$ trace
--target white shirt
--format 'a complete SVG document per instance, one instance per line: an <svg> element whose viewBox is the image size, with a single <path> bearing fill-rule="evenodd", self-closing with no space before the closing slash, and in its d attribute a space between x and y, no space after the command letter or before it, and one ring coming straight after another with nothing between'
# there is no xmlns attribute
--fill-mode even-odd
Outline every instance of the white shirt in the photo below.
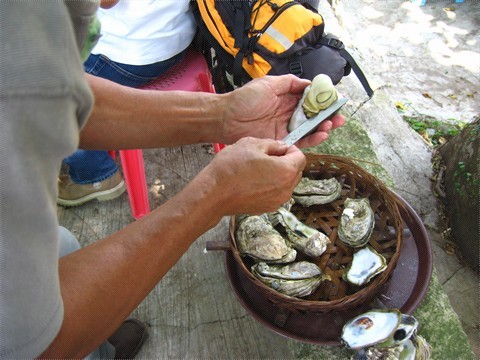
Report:
<svg viewBox="0 0 480 360"><path fill-rule="evenodd" d="M102 26L102 36L92 52L94 54L102 54L116 62L132 65L145 65L169 59L188 47L192 41L196 31L196 26L194 18L189 8L189 0L120 0L115 6L109 9L99 9L98 16Z"/></svg>

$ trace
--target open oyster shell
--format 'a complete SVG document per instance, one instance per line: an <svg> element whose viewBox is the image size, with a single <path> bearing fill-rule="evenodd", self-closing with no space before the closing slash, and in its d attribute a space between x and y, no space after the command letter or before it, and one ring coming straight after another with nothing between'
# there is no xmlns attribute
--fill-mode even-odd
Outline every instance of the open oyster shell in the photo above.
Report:
<svg viewBox="0 0 480 360"><path fill-rule="evenodd" d="M327 204L339 198L341 193L341 185L336 178L333 178L321 180L316 180L303 177L294 190L292 196L296 203L305 206L310 206L318 204Z"/></svg>
<svg viewBox="0 0 480 360"><path fill-rule="evenodd" d="M343 328L341 338L349 348L356 350L357 349L366 348L388 340L398 327L400 323L402 314L397 310L391 310L387 311L381 310L373 310L357 316L346 323Z"/></svg>
<svg viewBox="0 0 480 360"><path fill-rule="evenodd" d="M321 282L325 280L329 276L324 276L318 266L310 262L303 261L285 265L269 265L262 262L252 265L252 274L266 285L279 292L286 295L296 297L304 297L309 295L317 289Z"/></svg>
<svg viewBox="0 0 480 360"><path fill-rule="evenodd" d="M346 198L344 205L344 209L341 216L338 228L338 235L341 241L352 247L361 247L368 243L375 224L374 213L370 206L369 200L366 198L356 199Z"/></svg>
<svg viewBox="0 0 480 360"><path fill-rule="evenodd" d="M258 216L241 216L237 217L236 235L237 246L240 253L244 256L248 255L257 261L262 261L276 263L286 263L294 261L296 257L296 250L288 246L284 238L273 227L269 221L267 215L263 214Z"/></svg>
<svg viewBox="0 0 480 360"><path fill-rule="evenodd" d="M350 348L358 351L359 357L367 360L390 359L413 360L428 360L431 355L431 347L426 340L416 333L419 323L413 316L402 313L396 309L389 310L372 310L356 317L347 322L343 328L341 337L343 342Z"/></svg>
<svg viewBox="0 0 480 360"><path fill-rule="evenodd" d="M317 257L324 253L328 244L330 243L330 239L324 234L315 229L308 226L299 221L294 214L282 207L275 212L269 214L269 218L272 224L275 226L279 224L283 227L286 233L287 239L295 249L303 253L308 256Z"/></svg>
<svg viewBox="0 0 480 360"><path fill-rule="evenodd" d="M373 310L357 316L346 323L343 328L341 338L351 349L359 349L374 346L380 349L397 347L406 343L415 334L418 327L418 322L413 316L406 314L402 314L398 309L391 309L389 310Z"/></svg>
<svg viewBox="0 0 480 360"><path fill-rule="evenodd" d="M387 268L386 259L372 248L368 246L367 247L356 252L353 256L352 262L348 270L343 277L346 281L358 286L361 286L369 282L373 277L382 272Z"/></svg>

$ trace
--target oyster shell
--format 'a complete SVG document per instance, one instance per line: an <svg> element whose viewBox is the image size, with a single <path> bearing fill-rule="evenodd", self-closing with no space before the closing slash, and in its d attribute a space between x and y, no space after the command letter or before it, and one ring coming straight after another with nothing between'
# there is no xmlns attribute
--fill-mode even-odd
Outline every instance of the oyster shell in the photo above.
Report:
<svg viewBox="0 0 480 360"><path fill-rule="evenodd" d="M401 314L400 322L394 333L385 341L375 345L379 348L396 347L402 345L413 336L418 327L418 321L413 316L406 314Z"/></svg>
<svg viewBox="0 0 480 360"><path fill-rule="evenodd" d="M269 214L270 221L274 226L280 224L286 232L287 239L295 249L303 253L308 256L317 257L324 253L328 244L330 243L330 239L324 234L315 229L304 224L296 218L294 214L281 207L275 212Z"/></svg>
<svg viewBox="0 0 480 360"><path fill-rule="evenodd" d="M305 88L303 95L292 115L287 129L291 132L317 113L327 108L338 99L338 94L331 80L327 75L319 74L312 80L312 84Z"/></svg>
<svg viewBox="0 0 480 360"><path fill-rule="evenodd" d="M368 360L385 359L395 359L426 360L430 358L431 350L431 346L421 337L416 334L418 326L418 321L412 316L400 313L397 309L390 310L373 310L358 316L346 323L343 328L341 337L348 347L355 350L363 349L364 358Z"/></svg>
<svg viewBox="0 0 480 360"><path fill-rule="evenodd" d="M285 265L270 265L264 262L260 262L252 266L252 270L264 276L268 276L274 278L295 280L306 279L322 275L322 271L316 264L306 261L300 261Z"/></svg>
<svg viewBox="0 0 480 360"><path fill-rule="evenodd" d="M237 217L237 224L235 233L237 246L240 253L244 256L248 255L257 261L262 261L278 263L286 263L294 261L296 257L296 250L288 246L284 238L273 227L269 221L267 215L246 216L241 216Z"/></svg>
<svg viewBox="0 0 480 360"><path fill-rule="evenodd" d="M339 198L341 191L341 185L336 178L333 178L321 180L316 180L303 177L293 191L293 195L292 196L296 203L298 203L304 206L309 206L319 204L327 204Z"/></svg>
<svg viewBox="0 0 480 360"><path fill-rule="evenodd" d="M413 355L415 360L426 360L430 359L432 351L432 347L423 337L416 334L416 333L408 340L411 341L412 342L415 349L415 351ZM404 344L406 348L408 344L408 341ZM406 360L409 358L405 358Z"/></svg>
<svg viewBox="0 0 480 360"><path fill-rule="evenodd" d="M384 348L380 348L373 346L364 351L364 356L360 358L367 360L392 359L409 360L428 360L431 356L432 346L423 338L415 334L404 343L396 347Z"/></svg>
<svg viewBox="0 0 480 360"><path fill-rule="evenodd" d="M383 271L387 268L386 259L382 255L377 253L373 248L367 246L367 247L356 252L353 256L352 262L347 272L343 276L345 280L355 285L360 286L367 283L375 276Z"/></svg>
<svg viewBox="0 0 480 360"><path fill-rule="evenodd" d="M357 316L346 323L343 328L341 338L349 348L356 350L372 346L388 340L398 327L400 323L402 314L397 310L391 310L387 311L379 310L373 310Z"/></svg>
<svg viewBox="0 0 480 360"><path fill-rule="evenodd" d="M330 277L323 275L319 267L313 263L303 261L282 266L278 265L269 266L268 264L261 262L252 266L252 274L265 284L275 290L286 295L296 297L304 297L309 295L317 289L321 282Z"/></svg>
<svg viewBox="0 0 480 360"><path fill-rule="evenodd" d="M356 199L346 198L344 205L344 209L341 216L338 228L338 235L341 241L352 247L361 247L367 244L372 233L375 223L373 210L371 209L369 201L367 198Z"/></svg>

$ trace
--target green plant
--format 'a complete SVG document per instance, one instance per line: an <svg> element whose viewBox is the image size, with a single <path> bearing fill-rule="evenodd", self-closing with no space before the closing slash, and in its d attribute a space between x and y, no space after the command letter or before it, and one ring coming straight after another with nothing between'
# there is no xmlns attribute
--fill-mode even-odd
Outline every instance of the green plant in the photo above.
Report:
<svg viewBox="0 0 480 360"><path fill-rule="evenodd" d="M457 167L454 174L454 188L457 193L462 196L466 195L465 192L465 186L467 186L474 190L474 193L470 194L473 199L478 198L478 188L479 182L478 177L474 176L467 168L466 164L463 162L458 162Z"/></svg>
<svg viewBox="0 0 480 360"><path fill-rule="evenodd" d="M440 121L434 118L423 115L416 116L403 116L404 121L408 123L412 129L421 135L431 146L436 147L443 144L451 138L458 134L465 125L465 123L452 119L448 122Z"/></svg>

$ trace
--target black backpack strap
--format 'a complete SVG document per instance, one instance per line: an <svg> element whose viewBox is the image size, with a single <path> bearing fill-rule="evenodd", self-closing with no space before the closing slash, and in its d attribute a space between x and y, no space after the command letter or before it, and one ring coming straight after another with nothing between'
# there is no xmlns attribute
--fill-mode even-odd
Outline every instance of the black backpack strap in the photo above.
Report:
<svg viewBox="0 0 480 360"><path fill-rule="evenodd" d="M234 47L239 49L239 50L235 57L233 67L233 76L234 84L238 86L242 85L242 75L243 69L242 65L244 57L247 55L247 51L249 40L248 33L251 27L250 18L250 5L249 1L241 0L234 0L232 1L235 13L234 18L233 34L235 42L234 43Z"/></svg>
<svg viewBox="0 0 480 360"><path fill-rule="evenodd" d="M331 35L327 35L321 38L319 43L333 48L337 49L340 55L346 60L350 67L346 70L345 75L349 74L351 68L353 70L369 97L373 96L374 92L365 76L363 72L349 52L345 48L343 42L337 38Z"/></svg>

